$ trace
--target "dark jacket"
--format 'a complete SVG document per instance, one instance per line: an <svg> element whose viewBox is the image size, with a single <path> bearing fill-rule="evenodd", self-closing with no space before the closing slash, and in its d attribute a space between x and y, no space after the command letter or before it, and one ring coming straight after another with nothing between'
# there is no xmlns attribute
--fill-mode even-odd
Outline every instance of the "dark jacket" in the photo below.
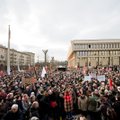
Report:
<svg viewBox="0 0 120 120"><path fill-rule="evenodd" d="M23 116L22 111L21 113L18 109L18 112L14 113L10 110L11 111L9 111L3 116L2 120L23 120Z"/></svg>
<svg viewBox="0 0 120 120"><path fill-rule="evenodd" d="M40 118L39 108L31 108L30 111L30 116L33 117L35 116L36 117Z"/></svg>

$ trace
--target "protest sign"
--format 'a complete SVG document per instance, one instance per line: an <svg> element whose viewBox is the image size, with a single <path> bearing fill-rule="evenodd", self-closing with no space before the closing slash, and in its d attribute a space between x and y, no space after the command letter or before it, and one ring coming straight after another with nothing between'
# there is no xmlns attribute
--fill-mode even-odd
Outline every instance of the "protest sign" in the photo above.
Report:
<svg viewBox="0 0 120 120"><path fill-rule="evenodd" d="M84 79L84 81L91 81L91 76L85 76Z"/></svg>
<svg viewBox="0 0 120 120"><path fill-rule="evenodd" d="M96 73L92 73L90 74L91 78L96 78Z"/></svg>
<svg viewBox="0 0 120 120"><path fill-rule="evenodd" d="M33 77L29 78L22 78L22 84L25 85L30 85L36 83L38 81Z"/></svg>
<svg viewBox="0 0 120 120"><path fill-rule="evenodd" d="M99 75L98 77L97 75L97 80L101 82L101 81L105 81L105 75Z"/></svg>

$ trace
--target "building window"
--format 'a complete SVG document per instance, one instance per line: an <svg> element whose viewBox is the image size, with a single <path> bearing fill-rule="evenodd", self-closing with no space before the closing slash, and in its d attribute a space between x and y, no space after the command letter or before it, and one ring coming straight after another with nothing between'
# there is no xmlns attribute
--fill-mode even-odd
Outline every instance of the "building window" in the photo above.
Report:
<svg viewBox="0 0 120 120"><path fill-rule="evenodd" d="M82 52L80 52L80 56L82 56Z"/></svg>
<svg viewBox="0 0 120 120"><path fill-rule="evenodd" d="M105 44L105 48L107 48L107 44Z"/></svg>
<svg viewBox="0 0 120 120"><path fill-rule="evenodd" d="M96 46L97 50L99 46L97 43Z"/></svg>
<svg viewBox="0 0 120 120"><path fill-rule="evenodd" d="M91 44L91 48L93 48L93 44Z"/></svg>
<svg viewBox="0 0 120 120"><path fill-rule="evenodd" d="M79 56L79 52L77 52L77 56Z"/></svg>
<svg viewBox="0 0 120 120"><path fill-rule="evenodd" d="M120 48L120 44L118 44L118 48Z"/></svg>
<svg viewBox="0 0 120 120"><path fill-rule="evenodd" d="M82 56L84 56L84 52L82 52Z"/></svg>
<svg viewBox="0 0 120 120"><path fill-rule="evenodd" d="M79 46L81 50L81 43Z"/></svg>
<svg viewBox="0 0 120 120"><path fill-rule="evenodd" d="M103 43L102 46L103 50L105 47Z"/></svg>
<svg viewBox="0 0 120 120"><path fill-rule="evenodd" d="M81 49L83 49L83 45L81 43Z"/></svg>
<svg viewBox="0 0 120 120"><path fill-rule="evenodd" d="M109 45L108 48L111 48L111 44L107 44Z"/></svg>
<svg viewBox="0 0 120 120"><path fill-rule="evenodd" d="M83 52L83 56L85 56L85 52Z"/></svg>
<svg viewBox="0 0 120 120"><path fill-rule="evenodd" d="M99 49L100 48L100 44L98 44L97 48Z"/></svg>
<svg viewBox="0 0 120 120"><path fill-rule="evenodd" d="M120 48L118 46L118 43L116 43L116 48Z"/></svg>
<svg viewBox="0 0 120 120"><path fill-rule="evenodd" d="M87 52L85 52L85 56L87 56Z"/></svg>
<svg viewBox="0 0 120 120"><path fill-rule="evenodd" d="M112 42L112 48L114 48L114 44Z"/></svg>
<svg viewBox="0 0 120 120"><path fill-rule="evenodd" d="M75 49L77 49L77 44L75 44Z"/></svg>
<svg viewBox="0 0 120 120"><path fill-rule="evenodd" d="M74 44L74 48L75 50L77 46L75 45L77 44Z"/></svg>
<svg viewBox="0 0 120 120"><path fill-rule="evenodd" d="M106 48L108 48L108 44L106 44Z"/></svg>
<svg viewBox="0 0 120 120"><path fill-rule="evenodd" d="M85 49L85 45L83 43L83 49Z"/></svg>
<svg viewBox="0 0 120 120"><path fill-rule="evenodd" d="M106 51L104 51L104 55L106 55Z"/></svg>
<svg viewBox="0 0 120 120"><path fill-rule="evenodd" d="M76 44L75 47L76 50L78 48L78 44Z"/></svg>
<svg viewBox="0 0 120 120"><path fill-rule="evenodd" d="M91 45L89 43L88 48L91 48Z"/></svg>
<svg viewBox="0 0 120 120"><path fill-rule="evenodd" d="M120 51L118 51L118 55L120 55Z"/></svg>
<svg viewBox="0 0 120 120"><path fill-rule="evenodd" d="M113 44L111 44L111 48L113 48Z"/></svg>
<svg viewBox="0 0 120 120"><path fill-rule="evenodd" d="M91 56L91 52L89 50L88 55Z"/></svg>
<svg viewBox="0 0 120 120"><path fill-rule="evenodd" d="M87 49L87 45L85 45L85 49Z"/></svg>
<svg viewBox="0 0 120 120"><path fill-rule="evenodd" d="M115 55L115 51L113 51L113 55Z"/></svg>
<svg viewBox="0 0 120 120"><path fill-rule="evenodd" d="M103 56L103 51L101 51L101 55Z"/></svg>
<svg viewBox="0 0 120 120"><path fill-rule="evenodd" d="M97 46L97 45L95 44L94 46L96 50Z"/></svg>
<svg viewBox="0 0 120 120"><path fill-rule="evenodd" d="M114 48L114 44L112 42L112 48Z"/></svg>
<svg viewBox="0 0 120 120"><path fill-rule="evenodd" d="M116 44L114 44L114 48L116 48Z"/></svg>

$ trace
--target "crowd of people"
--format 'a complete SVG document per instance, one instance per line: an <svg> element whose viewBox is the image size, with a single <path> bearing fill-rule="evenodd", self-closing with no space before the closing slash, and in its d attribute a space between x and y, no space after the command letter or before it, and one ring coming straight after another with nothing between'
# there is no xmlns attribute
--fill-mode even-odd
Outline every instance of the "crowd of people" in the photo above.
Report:
<svg viewBox="0 0 120 120"><path fill-rule="evenodd" d="M0 120L73 120L78 118L73 117L79 114L79 119L84 120L120 120L120 67L113 66L109 67L103 67L91 68L87 68L83 74L83 67L76 70L56 71L50 72L48 71L45 77L38 76L37 81L31 84L23 84L23 77L31 76L32 73L24 72L10 75L6 75L0 78ZM97 78L93 77L88 81L84 80L84 76L92 75L90 74L101 75L105 75L105 80L101 81L97 80Z"/></svg>

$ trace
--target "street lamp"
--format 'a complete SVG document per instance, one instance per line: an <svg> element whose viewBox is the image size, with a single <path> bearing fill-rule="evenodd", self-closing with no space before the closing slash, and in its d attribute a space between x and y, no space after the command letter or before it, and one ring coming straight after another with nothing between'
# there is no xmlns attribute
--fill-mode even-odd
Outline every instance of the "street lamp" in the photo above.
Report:
<svg viewBox="0 0 120 120"><path fill-rule="evenodd" d="M46 61L47 63L46 57L48 50L42 50L44 54L44 59L45 65L46 67Z"/></svg>

